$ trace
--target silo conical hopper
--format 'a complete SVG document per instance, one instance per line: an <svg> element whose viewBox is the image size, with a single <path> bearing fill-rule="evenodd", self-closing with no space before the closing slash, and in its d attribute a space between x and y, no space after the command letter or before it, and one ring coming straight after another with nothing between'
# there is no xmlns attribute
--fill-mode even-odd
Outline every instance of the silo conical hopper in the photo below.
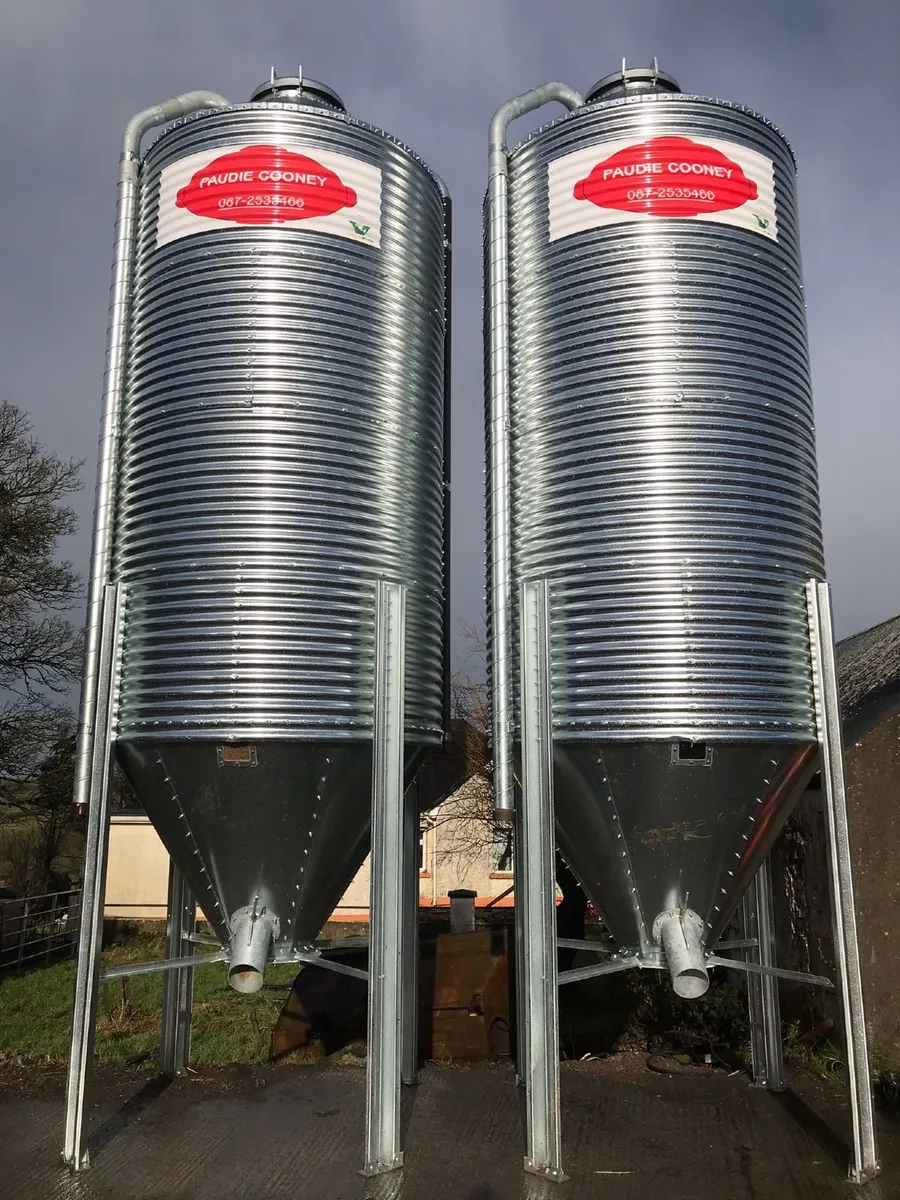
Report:
<svg viewBox="0 0 900 1200"><path fill-rule="evenodd" d="M367 854L371 802L376 582L382 579L407 586L406 748L410 776L424 751L442 740L445 691L444 608L444 492L445 200L444 187L415 154L386 134L349 116L336 92L310 80L273 78L246 103L198 112L165 129L141 161L134 276L116 488L112 575L124 588L116 743L117 758L215 932L230 952L232 985L243 991L260 987L265 962L311 943Z"/></svg>
<svg viewBox="0 0 900 1200"><path fill-rule="evenodd" d="M674 80L655 69L619 73L597 84L574 111L540 128L508 153L509 395L512 611L522 581L548 581L556 818L559 847L621 946L673 962L679 937L702 969L701 945L713 945L812 770L817 741L805 582L824 577L814 435L792 153L781 134L766 120L738 105L682 94ZM675 988L686 996L703 993L707 975L673 968ZM493 649L515 664L516 624L507 644Z"/></svg>

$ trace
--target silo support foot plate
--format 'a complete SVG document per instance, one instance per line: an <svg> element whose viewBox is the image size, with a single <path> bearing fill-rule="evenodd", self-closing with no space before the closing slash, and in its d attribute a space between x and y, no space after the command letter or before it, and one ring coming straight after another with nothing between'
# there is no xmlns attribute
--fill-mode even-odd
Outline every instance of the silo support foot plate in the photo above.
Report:
<svg viewBox="0 0 900 1200"><path fill-rule="evenodd" d="M862 1170L858 1170L854 1167L851 1167L848 1173L848 1181L857 1185L863 1185L873 1180L880 1174L881 1168L880 1163L877 1162L869 1168Z"/></svg>
<svg viewBox="0 0 900 1200"><path fill-rule="evenodd" d="M373 1177L396 1171L402 1169L404 1156L401 1151L389 1162L378 1162L366 1164L364 1168L359 1171L359 1174L364 1177Z"/></svg>
<svg viewBox="0 0 900 1200"><path fill-rule="evenodd" d="M524 1168L527 1173L558 1183L563 1183L568 1181L570 1177L560 1168L536 1166L527 1156L524 1160Z"/></svg>

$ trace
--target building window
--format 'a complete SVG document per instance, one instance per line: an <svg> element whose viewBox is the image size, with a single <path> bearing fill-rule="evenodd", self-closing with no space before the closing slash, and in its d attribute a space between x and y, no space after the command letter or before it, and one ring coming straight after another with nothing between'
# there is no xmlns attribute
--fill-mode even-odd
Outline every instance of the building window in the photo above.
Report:
<svg viewBox="0 0 900 1200"><path fill-rule="evenodd" d="M493 874L513 874L512 827L495 827L492 831L491 862L491 870Z"/></svg>
<svg viewBox="0 0 900 1200"><path fill-rule="evenodd" d="M420 874L427 874L426 851L426 839L427 829L420 827L418 833L418 870Z"/></svg>

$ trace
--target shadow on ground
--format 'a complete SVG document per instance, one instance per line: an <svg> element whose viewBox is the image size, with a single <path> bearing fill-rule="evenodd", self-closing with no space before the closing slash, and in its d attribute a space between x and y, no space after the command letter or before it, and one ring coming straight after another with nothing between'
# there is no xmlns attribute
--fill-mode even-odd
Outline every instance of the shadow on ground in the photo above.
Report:
<svg viewBox="0 0 900 1200"><path fill-rule="evenodd" d="M807 1077L796 1077L786 1097L774 1097L751 1087L743 1074L696 1067L689 1076L648 1071L646 1054L620 1054L602 1061L564 1063L561 1073L564 1165L572 1180L563 1190L524 1174L520 1095L510 1066L481 1064L466 1068L426 1067L418 1087L405 1092L403 1108L406 1155L404 1171L372 1181L361 1178L364 1128L365 1072L359 1067L328 1066L208 1069L161 1086L133 1073L99 1070L89 1111L92 1167L75 1178L60 1165L64 1077L60 1071L42 1073L40 1087L25 1073L0 1075L0 1171L4 1194L19 1200L156 1200L232 1200L261 1197L274 1200L537 1200L550 1195L565 1200L603 1196L604 1200L639 1200L659 1194L669 1200L822 1200L848 1197L845 1105L836 1089ZM852 1193L861 1200L887 1200L900 1194L900 1124L879 1119L880 1152L885 1171L879 1182Z"/></svg>

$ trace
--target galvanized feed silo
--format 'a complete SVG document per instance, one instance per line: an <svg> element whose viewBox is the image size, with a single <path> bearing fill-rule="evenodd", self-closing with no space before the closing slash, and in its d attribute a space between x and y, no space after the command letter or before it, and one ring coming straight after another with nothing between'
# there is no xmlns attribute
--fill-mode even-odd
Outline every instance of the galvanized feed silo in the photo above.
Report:
<svg viewBox="0 0 900 1200"><path fill-rule="evenodd" d="M489 600L495 809L516 822L517 1070L525 1088L526 1170L563 1181L561 1154L557 986L634 968L668 970L677 994L694 999L707 991L709 966L730 966L747 972L753 1082L777 1091L784 1088L777 978L840 989L853 1133L850 1179L861 1183L878 1173L842 755L841 720L829 591L824 572L792 152L779 132L760 115L732 103L685 94L653 63L652 69L620 70L582 96L565 83L547 82L500 105L491 122L485 229ZM785 818L818 768L823 792L837 982L778 967L767 856ZM608 925L614 944L555 937L554 850L557 845ZM553 101L570 111L510 149L509 124ZM587 953L594 962L557 972L556 946ZM720 938L743 894L741 935Z"/></svg>
<svg viewBox="0 0 900 1200"><path fill-rule="evenodd" d="M519 588L524 581L546 580L549 586L550 666L556 822L559 847L621 946L658 956L669 924L694 944L713 944L777 831L793 794L783 783L810 764L817 739L805 583L824 574L792 152L771 123L739 105L682 94L674 80L655 70L619 73L597 84L574 111L540 129L508 152L508 212L509 576L504 594L511 628L493 647L495 697L512 707L504 728L520 728L515 669ZM502 606L502 453L495 448L490 480L493 616ZM673 971L676 988L687 996L706 990L705 972ZM508 804L512 776L500 770L498 805Z"/></svg>
<svg viewBox="0 0 900 1200"><path fill-rule="evenodd" d="M335 91L309 80L274 78L245 103L196 112L167 127L140 161L133 297L127 316L127 376L116 465L111 573L125 592L115 738L118 759L217 935L231 949L232 983L243 991L259 987L264 959L311 943L359 867L368 849L372 762L376 582L406 584L406 741L408 770L443 737L445 694L444 479L445 191L421 159L390 136L349 116Z"/></svg>

